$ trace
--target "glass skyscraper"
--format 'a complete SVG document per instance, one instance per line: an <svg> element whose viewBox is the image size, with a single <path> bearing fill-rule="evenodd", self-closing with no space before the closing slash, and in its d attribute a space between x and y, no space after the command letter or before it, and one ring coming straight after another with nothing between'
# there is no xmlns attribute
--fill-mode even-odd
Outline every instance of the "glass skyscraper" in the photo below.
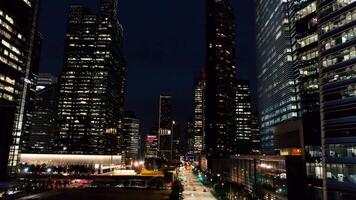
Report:
<svg viewBox="0 0 356 200"><path fill-rule="evenodd" d="M356 96L356 4L356 0L321 0L318 6L319 37L320 60L319 66L321 71L320 75L321 87L320 92L321 104L322 134L324 170L324 195L325 199L335 199L339 200L350 199L356 199Z"/></svg>
<svg viewBox="0 0 356 200"><path fill-rule="evenodd" d="M123 144L125 151L125 155L124 155L126 162L126 164L131 164L131 162L136 160L139 158L141 142L140 138L140 122L133 113L129 112L125 112L125 114L123 120L123 130L122 128L123 133L123 137L124 141Z"/></svg>
<svg viewBox="0 0 356 200"><path fill-rule="evenodd" d="M248 154L252 153L253 141L254 137L252 131L252 115L251 96L250 85L249 81L237 80L236 83L236 103L235 101L236 107L236 137L234 138L236 141L235 152L242 154Z"/></svg>
<svg viewBox="0 0 356 200"><path fill-rule="evenodd" d="M206 87L206 104L205 115L206 119L205 128L206 134L205 141L205 151L208 156L217 157L226 156L230 154L234 154L233 150L235 145L234 140L236 134L235 113L235 86L236 74L235 51L235 44L236 29L232 7L229 0L207 0L207 53L207 66L206 70L207 74Z"/></svg>
<svg viewBox="0 0 356 200"><path fill-rule="evenodd" d="M159 126L158 130L159 136L159 154L160 156L168 161L172 161L173 133L173 118L172 114L173 110L172 105L173 104L172 100L172 96L166 95L162 95L160 96L159 107Z"/></svg>
<svg viewBox="0 0 356 200"><path fill-rule="evenodd" d="M196 81L194 91L194 152L197 154L201 154L204 148L205 144L205 131L204 127L205 121L205 97L206 81L206 77L205 72L206 71L202 70L199 76L199 79Z"/></svg>
<svg viewBox="0 0 356 200"><path fill-rule="evenodd" d="M290 28L289 9L289 0L256 0L256 10L257 52L258 103L261 131L261 140L262 152L268 154L275 154L274 137L275 127L279 124L293 119L298 117L297 101L295 77L292 62L292 52Z"/></svg>
<svg viewBox="0 0 356 200"><path fill-rule="evenodd" d="M59 81L60 86L58 106L58 120L59 130L55 137L56 145L56 152L61 153L84 154L117 154L120 150L120 145L122 141L121 129L124 93L125 67L122 54L122 45L123 29L119 23L117 14L118 6L117 0L100 0L100 6L99 13L94 13L88 9L80 5L73 5L70 7L65 45L65 52L64 69Z"/></svg>
<svg viewBox="0 0 356 200"><path fill-rule="evenodd" d="M26 113L28 104L26 102L32 85L34 85L33 80L33 74L38 66L34 59L37 59L38 46L34 43L37 35L37 23L39 0L12 0L10 1L0 1L0 128L0 179L6 178L8 174L13 174L17 172L18 156L21 151L20 146L21 140L28 125Z"/></svg>

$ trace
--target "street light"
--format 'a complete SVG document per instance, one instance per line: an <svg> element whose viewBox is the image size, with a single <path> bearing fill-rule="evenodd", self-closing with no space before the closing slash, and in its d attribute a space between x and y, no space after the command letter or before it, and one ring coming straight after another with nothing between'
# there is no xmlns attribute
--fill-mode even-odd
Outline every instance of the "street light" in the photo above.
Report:
<svg viewBox="0 0 356 200"><path fill-rule="evenodd" d="M27 168L24 168L24 172L27 173L28 173L29 169L29 167L25 167Z"/></svg>

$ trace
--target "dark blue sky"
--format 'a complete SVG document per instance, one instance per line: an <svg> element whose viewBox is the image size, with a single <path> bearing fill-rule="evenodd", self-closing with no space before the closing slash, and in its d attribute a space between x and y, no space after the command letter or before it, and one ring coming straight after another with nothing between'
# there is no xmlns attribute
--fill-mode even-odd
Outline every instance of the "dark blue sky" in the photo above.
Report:
<svg viewBox="0 0 356 200"><path fill-rule="evenodd" d="M142 123L144 132L158 119L158 101L160 93L170 93L174 99L174 117L181 123L185 123L192 112L193 98L193 77L195 72L205 65L205 0L119 0L119 19L124 28L124 52L128 67L127 109L134 111ZM70 4L77 3L83 4L96 10L98 6L98 0L42 0L40 22L40 30L44 36L41 65L40 72L49 72L55 75L60 75L63 63L64 39L68 8ZM238 79L250 79L255 92L255 53L254 12L253 0L231 0L235 12L237 28L237 53Z"/></svg>

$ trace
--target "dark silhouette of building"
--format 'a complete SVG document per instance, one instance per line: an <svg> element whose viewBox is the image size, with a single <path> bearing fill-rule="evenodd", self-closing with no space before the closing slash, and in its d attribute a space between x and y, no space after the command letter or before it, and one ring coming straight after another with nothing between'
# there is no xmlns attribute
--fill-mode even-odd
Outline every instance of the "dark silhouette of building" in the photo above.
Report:
<svg viewBox="0 0 356 200"><path fill-rule="evenodd" d="M29 142L31 134L31 128L34 114L36 107L36 93L38 74L42 45L43 37L41 33L37 32L35 36L33 47L32 58L32 67L29 73L27 92L27 94L25 102L25 111L24 120L25 124L24 125L23 132L21 140L21 151L27 152L31 148L31 144L29 144Z"/></svg>
<svg viewBox="0 0 356 200"><path fill-rule="evenodd" d="M28 142L28 146L25 152L36 153L52 153L54 144L54 135L56 128L56 118L58 98L58 86L59 85L56 83L45 85L45 88L41 89L36 92L35 102L35 106L31 123L31 134Z"/></svg>
<svg viewBox="0 0 356 200"><path fill-rule="evenodd" d="M0 47L1 51L0 56L0 131L0 180L5 179L9 173L11 175L17 173L18 155L21 151L21 140L28 129L27 115L28 105L27 101L30 97L28 96L33 84L33 76L38 68L37 62L39 49L36 49L37 25L39 2L38 0L28 1L16 0L10 1L0 1Z"/></svg>
<svg viewBox="0 0 356 200"><path fill-rule="evenodd" d="M207 0L207 70L206 95L206 107L205 111L206 121L205 125L206 137L205 152L210 156L225 156L233 153L234 139L236 134L235 113L235 78L236 74L235 53L235 27L233 11L231 6L229 0L222 0L218 1L214 0Z"/></svg>
<svg viewBox="0 0 356 200"><path fill-rule="evenodd" d="M122 151L121 146L123 140L121 131L122 127L122 117L124 93L125 67L122 54L122 43L123 31L122 27L119 23L117 14L118 6L117 0L101 0L100 3L99 13L94 13L88 9L80 5L73 5L70 7L65 44L65 52L64 69L59 81L60 86L58 108L58 120L59 130L56 136L56 149L58 153L86 154L116 154Z"/></svg>
<svg viewBox="0 0 356 200"><path fill-rule="evenodd" d="M169 161L171 161L172 160L173 130L172 107L172 96L162 95L160 96L159 111L159 152L161 157Z"/></svg>
<svg viewBox="0 0 356 200"><path fill-rule="evenodd" d="M123 134L123 140L124 138L123 146L125 150L125 155L124 155L126 162L126 164L131 164L131 163L139 158L141 142L140 131L140 122L132 112L125 112L124 118L123 121L123 130L122 128Z"/></svg>
<svg viewBox="0 0 356 200"><path fill-rule="evenodd" d="M259 121L258 114L255 112L253 112L251 118L251 133L252 149L252 153L255 154L260 154L261 152L261 147L260 134Z"/></svg>

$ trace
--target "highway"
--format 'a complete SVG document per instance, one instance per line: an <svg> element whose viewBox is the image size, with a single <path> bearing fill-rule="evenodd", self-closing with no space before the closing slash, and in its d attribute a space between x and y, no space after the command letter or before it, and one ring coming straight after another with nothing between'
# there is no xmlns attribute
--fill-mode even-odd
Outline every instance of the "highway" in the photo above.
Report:
<svg viewBox="0 0 356 200"><path fill-rule="evenodd" d="M192 170L183 170L182 175L184 175L186 177L186 181L184 184L184 189L183 194L184 200L216 200L216 199L211 193L209 189L205 187L191 171Z"/></svg>

